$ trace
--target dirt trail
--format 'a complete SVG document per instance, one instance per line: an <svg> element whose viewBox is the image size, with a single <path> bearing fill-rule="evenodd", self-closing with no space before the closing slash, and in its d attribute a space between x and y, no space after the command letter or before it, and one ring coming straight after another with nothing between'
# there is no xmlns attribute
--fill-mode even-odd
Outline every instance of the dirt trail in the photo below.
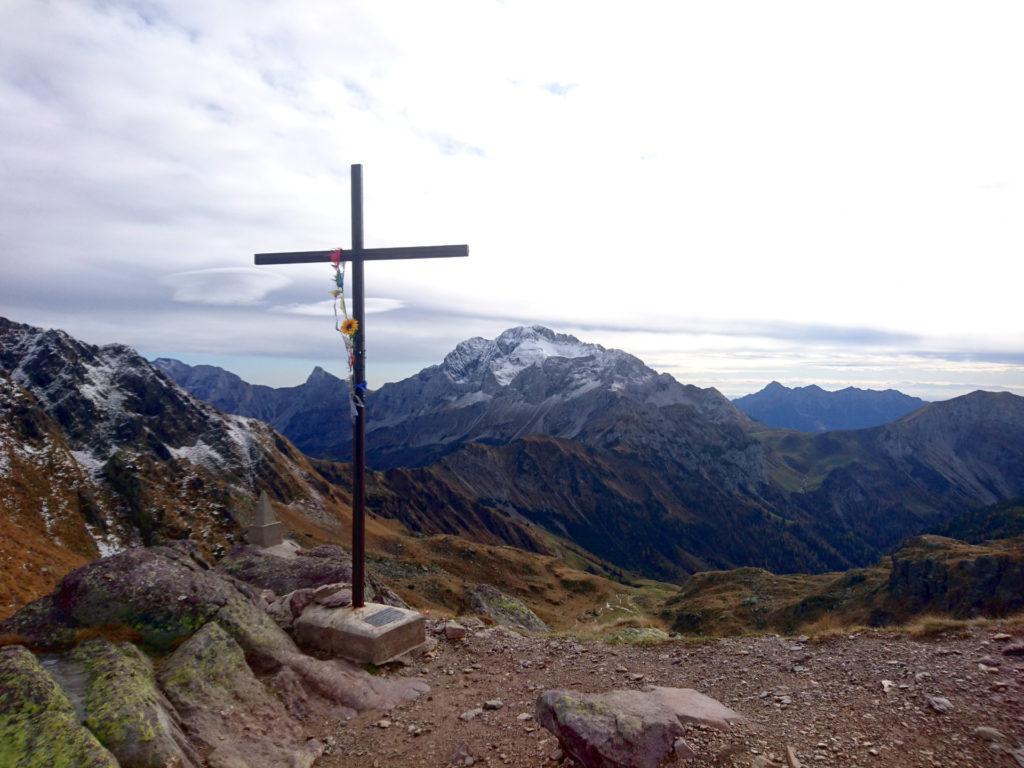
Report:
<svg viewBox="0 0 1024 768"><path fill-rule="evenodd" d="M334 741L322 766L445 766L463 743L476 765L553 766L558 742L530 718L538 690L560 687L599 691L652 684L695 688L750 717L750 723L725 734L691 727L686 740L702 755L688 766L784 766L789 746L804 766L899 768L946 766L989 768L1021 768L1011 755L992 747L991 737L975 735L976 727L993 728L1005 735L1013 748L1024 744L1024 657L1003 656L993 631L973 629L954 637L922 642L883 633L839 637L818 645L773 637L727 639L702 645L673 642L649 648L581 644L565 639L523 638L499 629L469 634L463 642L440 641L435 657L409 669L387 670L381 674L417 674L430 682L433 694L387 714L367 711L346 724L326 723L317 735ZM482 712L465 722L459 716L498 698L503 707ZM953 709L942 715L933 709L927 697L946 697Z"/></svg>

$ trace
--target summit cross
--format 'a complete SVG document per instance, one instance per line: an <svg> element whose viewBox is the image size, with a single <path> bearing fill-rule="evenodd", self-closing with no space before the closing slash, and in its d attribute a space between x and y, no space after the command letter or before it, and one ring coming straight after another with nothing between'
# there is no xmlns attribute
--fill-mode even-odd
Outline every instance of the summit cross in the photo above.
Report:
<svg viewBox="0 0 1024 768"><path fill-rule="evenodd" d="M365 479L366 465L365 442L366 411L365 406L365 315L364 266L365 261L458 257L469 256L466 244L412 247L364 248L363 232L362 165L351 165L351 249L341 251L341 260L352 262L352 282L353 316L358 326L353 339L353 378L356 385L351 395L356 401L352 448L353 478L352 511L352 604L355 609L365 605ZM255 253L255 265L271 265L331 262L333 256L337 257L337 250Z"/></svg>

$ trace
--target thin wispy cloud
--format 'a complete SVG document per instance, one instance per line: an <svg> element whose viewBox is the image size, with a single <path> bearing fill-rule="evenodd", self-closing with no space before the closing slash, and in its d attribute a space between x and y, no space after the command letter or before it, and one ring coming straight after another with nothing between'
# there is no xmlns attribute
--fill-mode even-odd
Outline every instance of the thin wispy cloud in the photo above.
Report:
<svg viewBox="0 0 1024 768"><path fill-rule="evenodd" d="M172 288L172 301L186 303L222 305L254 304L276 290L288 285L291 281L285 275L263 271L253 268L215 268L174 273L162 277L160 282Z"/></svg>

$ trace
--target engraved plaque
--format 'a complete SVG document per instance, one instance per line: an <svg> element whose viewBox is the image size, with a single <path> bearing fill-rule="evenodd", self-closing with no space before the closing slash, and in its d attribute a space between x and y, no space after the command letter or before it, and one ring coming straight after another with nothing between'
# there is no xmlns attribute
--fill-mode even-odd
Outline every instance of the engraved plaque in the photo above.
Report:
<svg viewBox="0 0 1024 768"><path fill-rule="evenodd" d="M363 622L375 627L382 627L394 622L403 617L403 612L393 607L388 607L364 618Z"/></svg>

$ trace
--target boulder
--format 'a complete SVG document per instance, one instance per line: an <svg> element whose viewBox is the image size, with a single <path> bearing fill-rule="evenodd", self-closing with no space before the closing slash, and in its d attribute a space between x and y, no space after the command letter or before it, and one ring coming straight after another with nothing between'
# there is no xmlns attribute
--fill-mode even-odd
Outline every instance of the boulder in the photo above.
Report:
<svg viewBox="0 0 1024 768"><path fill-rule="evenodd" d="M209 768L272 768L283 765L295 768L308 768L323 751L323 746L314 740L306 740L298 723L286 710L283 704L260 683L246 663L242 648L217 622L209 622L177 649L163 664L159 674L160 684L180 715L191 738L209 752L206 757Z"/></svg>
<svg viewBox="0 0 1024 768"><path fill-rule="evenodd" d="M1010 643L1003 647L1002 654L1009 656L1024 656L1024 641L1019 640Z"/></svg>
<svg viewBox="0 0 1024 768"><path fill-rule="evenodd" d="M151 663L136 647L129 643L115 644L104 639L98 638L81 643L70 655L69 662L80 674L84 687L84 723L103 745L114 754L122 768L195 768L201 762L180 727L177 713L157 687Z"/></svg>
<svg viewBox="0 0 1024 768"><path fill-rule="evenodd" d="M693 753L682 739L684 732L681 720L721 728L743 720L742 716L714 700L690 689L652 688L646 691L621 690L600 694L585 694L569 690L554 690L541 693L536 704L536 720L557 737L564 752L586 768L657 768L672 755L687 756Z"/></svg>
<svg viewBox="0 0 1024 768"><path fill-rule="evenodd" d="M681 721L709 726L721 730L728 730L731 726L744 722L746 718L712 698L693 689L651 686L642 691L661 704L678 717Z"/></svg>
<svg viewBox="0 0 1024 768"><path fill-rule="evenodd" d="M453 640L451 641L461 640L466 636L467 630L462 624L452 620L441 623L439 631L443 634L447 640Z"/></svg>
<svg viewBox="0 0 1024 768"><path fill-rule="evenodd" d="M497 624L532 632L547 632L549 628L535 613L520 600L507 594L488 584L478 584L466 588L465 595L471 612L489 617Z"/></svg>
<svg viewBox="0 0 1024 768"><path fill-rule="evenodd" d="M352 600L351 585L346 583L338 583L323 586L316 589L313 595L313 601L317 604L329 608L333 608L346 607L352 605Z"/></svg>
<svg viewBox="0 0 1024 768"><path fill-rule="evenodd" d="M339 584L351 584L352 578L351 556L346 550L334 545L323 545L309 549L301 549L292 557L284 558L252 546L239 545L233 548L218 564L218 569L242 581L259 588L270 589L281 595L297 590ZM402 607L408 607L399 597L382 582L371 574L367 574L366 585L366 601Z"/></svg>
<svg viewBox="0 0 1024 768"><path fill-rule="evenodd" d="M115 758L79 720L78 714L57 682L41 665L31 652L19 645L0 649L0 765L21 768L49 768L53 766L73 766L77 768L119 768Z"/></svg>
<svg viewBox="0 0 1024 768"><path fill-rule="evenodd" d="M313 600L315 595L315 590L308 588L303 588L289 593L283 598L287 603L291 615L293 619L298 617Z"/></svg>
<svg viewBox="0 0 1024 768"><path fill-rule="evenodd" d="M17 614L4 625L4 630L25 636L41 646L51 646L68 642L74 635L74 630L83 627L116 627L136 633L140 639L157 648L168 648L194 632L230 602L251 602L251 598L241 592L229 580L219 577L179 550L168 547L130 549L83 566L65 576L53 594L38 601Z"/></svg>

